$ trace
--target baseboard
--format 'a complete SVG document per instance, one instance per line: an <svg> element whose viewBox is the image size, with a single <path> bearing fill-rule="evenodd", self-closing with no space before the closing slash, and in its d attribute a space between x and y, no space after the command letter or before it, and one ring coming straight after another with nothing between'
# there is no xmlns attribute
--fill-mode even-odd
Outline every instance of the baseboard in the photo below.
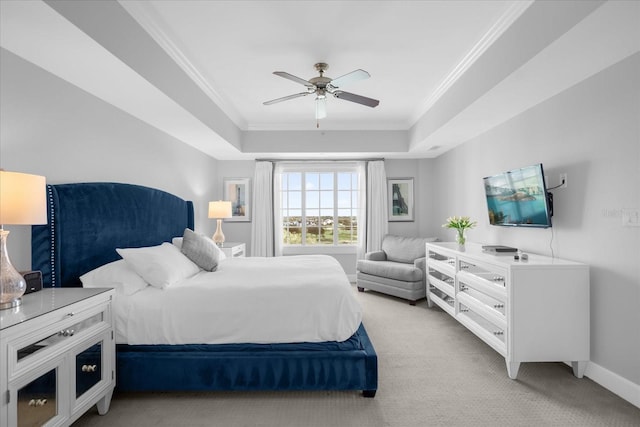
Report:
<svg viewBox="0 0 640 427"><path fill-rule="evenodd" d="M586 368L585 375L595 382L629 402L640 409L640 385L636 384L617 374L593 362L589 362Z"/></svg>

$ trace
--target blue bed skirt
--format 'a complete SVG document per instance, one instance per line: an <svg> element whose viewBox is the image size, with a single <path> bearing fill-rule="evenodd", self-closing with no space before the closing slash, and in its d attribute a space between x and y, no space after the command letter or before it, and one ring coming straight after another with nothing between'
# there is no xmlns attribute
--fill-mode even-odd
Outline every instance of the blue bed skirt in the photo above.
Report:
<svg viewBox="0 0 640 427"><path fill-rule="evenodd" d="M187 345L177 346L117 345L117 368L116 391L152 391L281 390L362 390L365 396L373 397L377 388L377 356L362 323L357 332L348 340L342 343L249 344L235 345Z"/></svg>

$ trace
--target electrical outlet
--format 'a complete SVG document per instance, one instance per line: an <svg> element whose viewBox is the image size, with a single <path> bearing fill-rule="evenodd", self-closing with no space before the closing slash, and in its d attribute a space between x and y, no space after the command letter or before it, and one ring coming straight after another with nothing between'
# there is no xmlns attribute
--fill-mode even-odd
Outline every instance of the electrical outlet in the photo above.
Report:
<svg viewBox="0 0 640 427"><path fill-rule="evenodd" d="M561 173L559 179L559 184L560 184L559 188L567 188L567 173Z"/></svg>

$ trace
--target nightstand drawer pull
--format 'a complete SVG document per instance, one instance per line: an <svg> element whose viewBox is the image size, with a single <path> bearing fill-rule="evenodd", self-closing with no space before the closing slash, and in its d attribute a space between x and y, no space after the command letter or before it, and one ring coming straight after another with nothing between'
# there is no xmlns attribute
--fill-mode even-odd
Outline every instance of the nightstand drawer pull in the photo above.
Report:
<svg viewBox="0 0 640 427"><path fill-rule="evenodd" d="M70 312L65 316L70 317L71 317L75 315L75 314L74 312Z"/></svg>
<svg viewBox="0 0 640 427"><path fill-rule="evenodd" d="M75 330L71 329L67 329L62 331L61 331L57 334L60 335L61 335L65 337L69 336L73 336L75 332Z"/></svg>
<svg viewBox="0 0 640 427"><path fill-rule="evenodd" d="M84 372L95 372L97 368L97 365L82 365L81 369L83 373Z"/></svg>
<svg viewBox="0 0 640 427"><path fill-rule="evenodd" d="M28 404L29 406L36 407L44 406L47 402L47 399L31 399Z"/></svg>

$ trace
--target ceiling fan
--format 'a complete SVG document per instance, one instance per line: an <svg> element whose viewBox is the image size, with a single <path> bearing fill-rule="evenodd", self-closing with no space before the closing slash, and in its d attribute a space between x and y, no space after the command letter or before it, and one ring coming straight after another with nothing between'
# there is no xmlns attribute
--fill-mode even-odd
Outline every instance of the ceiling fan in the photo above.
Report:
<svg viewBox="0 0 640 427"><path fill-rule="evenodd" d="M353 102L370 107L375 107L379 104L379 100L366 97L341 90L341 88L356 81L365 79L370 77L369 73L361 69L356 70L334 79L324 76L324 72L329 68L328 64L324 63L316 63L315 66L320 75L316 77L306 80L283 71L275 71L274 74L301 84L306 87L306 91L264 102L263 105L270 105L284 101L312 94L316 94L316 119L318 120L326 117L326 95L330 94L337 98Z"/></svg>

